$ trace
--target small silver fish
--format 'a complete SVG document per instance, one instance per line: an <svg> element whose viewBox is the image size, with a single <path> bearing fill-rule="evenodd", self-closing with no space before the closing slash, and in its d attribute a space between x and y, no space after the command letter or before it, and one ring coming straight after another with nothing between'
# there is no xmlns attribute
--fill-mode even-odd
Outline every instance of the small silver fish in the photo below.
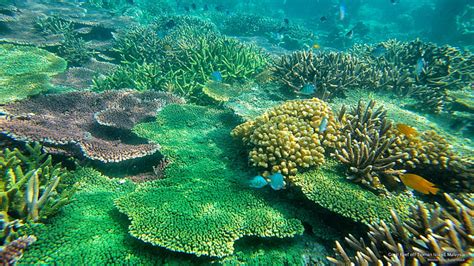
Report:
<svg viewBox="0 0 474 266"><path fill-rule="evenodd" d="M319 127L319 132L322 133L326 131L328 123L328 119L327 117L323 117L323 120L322 118L321 123Z"/></svg>
<svg viewBox="0 0 474 266"><path fill-rule="evenodd" d="M415 68L415 72L418 77L422 72L424 68L426 62L425 61L423 58L419 58L417 61L416 67Z"/></svg>

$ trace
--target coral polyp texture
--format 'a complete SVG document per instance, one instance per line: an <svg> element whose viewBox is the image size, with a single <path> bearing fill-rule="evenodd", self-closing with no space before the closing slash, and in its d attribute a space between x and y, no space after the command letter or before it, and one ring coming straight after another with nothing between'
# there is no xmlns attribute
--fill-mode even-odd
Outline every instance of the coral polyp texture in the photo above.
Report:
<svg viewBox="0 0 474 266"><path fill-rule="evenodd" d="M307 100L296 100L288 101L269 110L262 115L253 120L244 123L236 127L232 132L232 136L239 138L251 149L249 153L249 161L255 166L272 173L280 172L285 176L291 178L301 169L322 165L325 160L325 147L334 147L337 140L338 125L334 116L328 104L320 99L314 98Z"/></svg>
<svg viewBox="0 0 474 266"><path fill-rule="evenodd" d="M375 101L370 101L367 105L361 101L347 113L345 107L342 107L339 113L339 120L342 124L341 133L344 139L338 144L334 154L340 161L349 166L349 179L375 189L383 189L383 185L380 180L385 176L395 174L394 166L398 160L408 156L403 150L398 150L393 152L388 148L396 141L396 137L390 136L389 131L392 125L386 118L386 112L382 106L375 108Z"/></svg>
<svg viewBox="0 0 474 266"><path fill-rule="evenodd" d="M119 135L130 135L130 129L136 124L153 116L167 104L184 102L181 98L162 92L152 92L142 93L127 91L111 91L103 93L76 92L54 95L44 95L19 102L6 105L2 107L8 115L0 120L0 132L20 141L39 141L53 151L64 150L71 154L77 154L79 149L81 154L90 159L105 162L119 162L125 160L143 157L154 153L159 149L159 145L146 143L143 139L140 143L130 144L122 141ZM115 130L115 135L107 136L106 131Z"/></svg>
<svg viewBox="0 0 474 266"><path fill-rule="evenodd" d="M42 152L40 144L31 146L27 144L25 147L28 152L23 152L18 149L10 150L11 149L0 150L0 175L2 179L0 191L0 211L7 220L11 218L31 221L36 222L42 220L55 213L63 206L68 203L69 199L72 195L73 189L64 189L62 180L70 173L59 164L54 164L50 155Z"/></svg>
<svg viewBox="0 0 474 266"><path fill-rule="evenodd" d="M340 243L336 241L336 257L328 257L329 261L337 265L370 265L374 264L383 265L423 265L427 264L442 265L472 265L474 246L472 241L474 232L472 226L473 216L472 199L463 201L451 198L448 194L444 194L448 204L445 208L438 205L429 209L420 204L413 208L409 220L401 220L396 212L392 211L392 222L388 223L383 222L371 224L367 233L368 243L363 238L357 239L353 234L345 238L348 248L344 248ZM349 254L349 250L354 251Z"/></svg>
<svg viewBox="0 0 474 266"><path fill-rule="evenodd" d="M232 254L234 250L234 242L245 236L268 237L289 237L303 233L303 227L299 220L290 217L267 201L259 194L246 187L241 180L242 176L249 176L245 161L238 157L239 148L229 135L230 130L237 123L230 113L214 109L190 105L169 105L160 112L156 122L140 124L134 130L138 135L161 143L162 151L171 162L165 170L166 179L149 182L139 185L135 191L116 200L116 204L120 211L126 214L131 219L130 233L143 241L175 251L193 254L220 257Z"/></svg>
<svg viewBox="0 0 474 266"><path fill-rule="evenodd" d="M62 72L66 69L66 61L59 57L49 52L35 47L19 46L5 44L0 46L0 103L4 103L25 98L29 96L43 92L49 88L49 77Z"/></svg>
<svg viewBox="0 0 474 266"><path fill-rule="evenodd" d="M273 64L274 74L279 82L286 88L294 92L299 93L305 85L310 84L314 85L315 89L313 95L321 97L325 94L329 94L332 96L343 96L345 91L356 88L368 88L372 87L376 84L379 72L369 67L371 66L355 56L342 52L316 53L311 50L308 51L298 51L288 55L284 55Z"/></svg>

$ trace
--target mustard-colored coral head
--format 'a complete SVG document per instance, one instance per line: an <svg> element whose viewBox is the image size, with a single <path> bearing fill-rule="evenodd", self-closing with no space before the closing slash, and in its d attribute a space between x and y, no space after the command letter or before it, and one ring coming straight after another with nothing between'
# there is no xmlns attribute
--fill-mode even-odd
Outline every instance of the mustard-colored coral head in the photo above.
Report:
<svg viewBox="0 0 474 266"><path fill-rule="evenodd" d="M249 154L249 159L253 166L257 166L273 173L280 172L291 181L291 177L295 175L300 168L307 168L322 165L325 161L324 159L325 147L334 147L337 140L337 122L328 104L317 98L312 99L288 101L267 111L266 113L258 117L254 121L249 121L238 126L231 132L232 136L242 139L244 143L251 147Z"/></svg>

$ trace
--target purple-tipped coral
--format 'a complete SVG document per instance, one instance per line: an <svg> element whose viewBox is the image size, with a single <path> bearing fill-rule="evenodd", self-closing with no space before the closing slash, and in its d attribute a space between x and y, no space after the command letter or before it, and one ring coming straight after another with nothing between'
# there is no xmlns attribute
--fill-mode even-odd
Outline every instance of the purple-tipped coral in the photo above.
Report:
<svg viewBox="0 0 474 266"><path fill-rule="evenodd" d="M63 150L73 153L80 149L85 157L107 163L143 157L154 153L159 149L159 145L150 143L132 144L122 142L121 136L127 136L131 134L130 130L135 124L154 117L157 111L169 103L182 103L183 100L170 94L162 92L149 92L143 93L128 91L108 91L103 93L83 92L77 92L55 95L44 95L4 106L3 108L8 114L8 118L0 119L0 132L10 136L17 140L28 141L37 141L48 147L54 147L50 150ZM111 128L114 130L114 136L103 132ZM125 112L131 115L124 116Z"/></svg>

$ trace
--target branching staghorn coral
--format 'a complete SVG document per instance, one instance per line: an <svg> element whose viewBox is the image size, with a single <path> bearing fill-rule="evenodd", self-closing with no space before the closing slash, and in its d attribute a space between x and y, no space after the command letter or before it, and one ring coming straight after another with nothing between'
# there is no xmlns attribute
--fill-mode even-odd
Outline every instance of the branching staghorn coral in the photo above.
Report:
<svg viewBox="0 0 474 266"><path fill-rule="evenodd" d="M438 113L444 110L449 110L450 102L451 101L447 95L447 90L458 90L464 87L469 86L469 82L473 79L474 67L474 57L469 51L461 51L450 46L444 46L440 47L430 43L426 43L419 40L404 43L393 40L390 40L373 46L365 45L355 45L352 49L351 54L357 56L368 64L373 68L379 69L383 72L378 81L378 88L384 90L391 91L401 96L410 96L418 100L421 106L416 106L432 112Z"/></svg>
<svg viewBox="0 0 474 266"><path fill-rule="evenodd" d="M253 77L265 68L268 62L268 56L255 46L244 44L234 39L213 34L185 37L180 39L177 43L177 47L164 65L166 84L164 90L182 95L196 95L211 78L211 73L218 71L222 76L222 82L228 83L243 82Z"/></svg>
<svg viewBox="0 0 474 266"><path fill-rule="evenodd" d="M312 84L316 87L314 95L321 97L324 93L328 93L332 96L342 96L346 90L357 88L366 88L373 87L376 83L380 74L377 70L371 69L368 64L349 54L332 52L326 53L315 53L312 50L308 51L298 51L291 54L282 56L273 66L274 74L282 85L296 93L300 92L305 85Z"/></svg>
<svg viewBox="0 0 474 266"><path fill-rule="evenodd" d="M345 141L338 143L334 155L342 162L350 166L349 171L352 175L348 177L352 181L361 183L369 187L377 189L383 189L383 185L381 182L382 175L391 175L397 173L394 169L397 160L407 156L403 151L390 153L389 147L396 141L396 137L391 137L388 133L391 127L391 123L386 119L386 111L381 107L375 108L375 101L371 101L366 105L360 100L358 105L347 113L344 105L341 109L339 115L339 120L342 124L341 133Z"/></svg>
<svg viewBox="0 0 474 266"><path fill-rule="evenodd" d="M264 114L251 121L246 122L236 127L231 133L233 137L241 138L243 142L251 148L249 155L249 161L254 165L272 173L280 172L285 176L290 178L298 172L298 168L305 168L322 165L324 162L325 147L334 147L337 140L337 131L338 125L328 104L320 99L315 98L308 100L298 100L288 101L271 109Z"/></svg>
<svg viewBox="0 0 474 266"><path fill-rule="evenodd" d="M474 238L472 199L462 201L451 198L448 194L444 194L448 206L444 208L437 204L435 209L428 209L420 203L412 209L411 219L401 220L395 211L391 211L393 222L388 224L382 221L378 224L370 225L367 235L368 243L362 238L358 239L352 235L345 238L349 249L344 249L340 243L336 240L335 257L328 257L329 261L337 265L415 265L423 265L431 263L442 265L458 264L471 265L474 259L472 254L474 250L473 236Z"/></svg>
<svg viewBox="0 0 474 266"><path fill-rule="evenodd" d="M51 156L41 151L41 146L36 143L33 147L28 144L25 147L29 153L23 153L17 149L12 150L7 149L0 151L0 176L2 176L2 188L0 194L1 212L8 216L16 218L35 222L55 213L68 202L73 193L73 189L63 191L63 193L59 193L61 179L68 175L67 169L62 168L60 164L53 164Z"/></svg>

